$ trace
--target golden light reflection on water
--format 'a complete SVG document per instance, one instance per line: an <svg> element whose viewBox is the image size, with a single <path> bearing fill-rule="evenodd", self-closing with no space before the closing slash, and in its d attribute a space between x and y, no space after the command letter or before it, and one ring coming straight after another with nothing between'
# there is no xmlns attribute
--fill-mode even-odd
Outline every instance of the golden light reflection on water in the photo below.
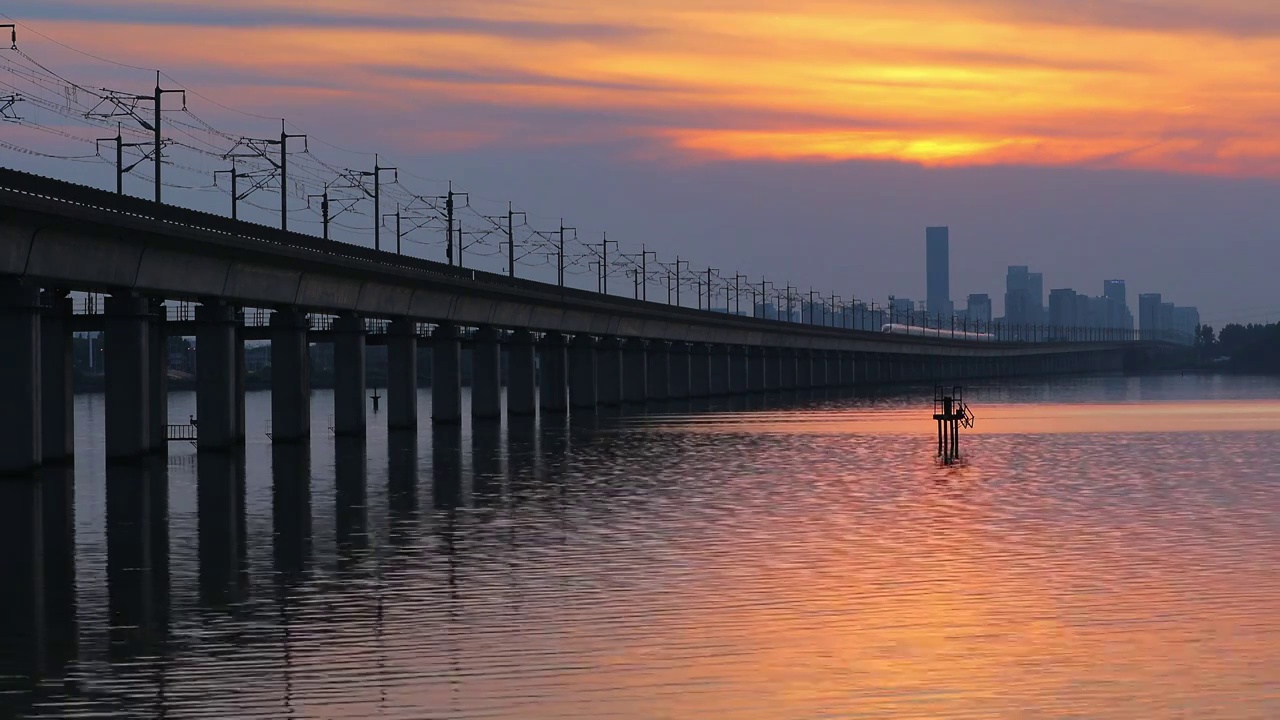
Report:
<svg viewBox="0 0 1280 720"><path fill-rule="evenodd" d="M972 406L978 418L973 428L961 430L963 434L1166 433L1280 431L1280 402L1266 404L1246 401L1200 401L1202 402L1035 404ZM927 433L935 427L930 406L922 405L917 409L869 410L865 408L822 412L804 411L653 417L636 423L654 430L679 430L716 433L724 432L901 435Z"/></svg>

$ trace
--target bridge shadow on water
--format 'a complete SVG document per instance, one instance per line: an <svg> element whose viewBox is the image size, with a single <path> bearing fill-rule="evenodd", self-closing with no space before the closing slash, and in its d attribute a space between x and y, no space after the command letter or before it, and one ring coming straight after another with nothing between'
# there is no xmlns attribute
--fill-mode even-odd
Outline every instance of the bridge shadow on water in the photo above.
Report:
<svg viewBox="0 0 1280 720"><path fill-rule="evenodd" d="M310 444L255 444L226 453L207 452L170 462L162 457L131 465L46 468L36 476L0 480L0 610L0 717L59 717L70 707L93 714L157 716L168 713L167 686L175 675L207 653L240 654L260 642L275 646L296 631L294 616L358 587L374 596L362 622L380 622L382 577L398 560L429 554L439 566L443 593L455 595L465 564L480 561L460 547L466 528L484 527L512 549L563 544L567 496L583 492L610 493L615 489L591 475L626 444L648 442L642 434L618 432L631 420L648 415L739 412L820 407L854 395L833 391L674 401L557 416L469 422L463 426L424 426L416 431L392 431L373 439L315 438ZM103 539L76 537L89 518L77 518L76 491L101 482ZM524 506L544 510L559 520L544 527L517 529L501 517ZM341 633L341 621L329 628L307 625L310 634ZM94 552L78 559L78 543ZM194 503L194 512L175 510Z"/></svg>

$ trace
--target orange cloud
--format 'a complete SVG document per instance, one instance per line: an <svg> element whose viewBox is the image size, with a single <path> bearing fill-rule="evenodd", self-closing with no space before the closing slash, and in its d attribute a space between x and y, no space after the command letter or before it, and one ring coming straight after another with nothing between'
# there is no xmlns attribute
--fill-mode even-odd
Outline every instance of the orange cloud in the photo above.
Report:
<svg viewBox="0 0 1280 720"><path fill-rule="evenodd" d="M687 155L775 160L883 159L934 165L1014 164L1101 165L1222 174L1273 175L1280 144L1271 139L1270 119L1280 112L1280 96L1272 88L1272 69L1280 60L1280 14L1253 0L1210 6L1185 0L1162 0L1151 13L1129 6L1087 11L1056 1L1034 7L1008 0L923 0L840 2L657 0L649 3L485 0L465 5L376 1L353 5L332 0L227 0L214 12L195 1L163 4L172 13L200 13L200 25L111 24L89 20L43 22L41 27L77 46L143 65L233 69L242 74L262 73L274 84L323 80L330 92L344 92L374 106L408 109L427 102L611 114L610 131L656 138ZM136 0L114 6L142 13L160 4ZM142 35L147 40L122 46L114 38ZM469 128L439 128L443 136ZM261 110L256 92L246 96Z"/></svg>

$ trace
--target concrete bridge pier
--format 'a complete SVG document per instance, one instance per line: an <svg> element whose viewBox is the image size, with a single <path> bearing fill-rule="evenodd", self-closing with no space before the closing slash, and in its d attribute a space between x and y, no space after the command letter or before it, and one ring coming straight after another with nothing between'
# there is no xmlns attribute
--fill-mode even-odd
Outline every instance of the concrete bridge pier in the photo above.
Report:
<svg viewBox="0 0 1280 720"><path fill-rule="evenodd" d="M814 356L814 351L804 348L795 351L797 365L796 388L802 390L807 390L815 387L814 380L814 367L816 360Z"/></svg>
<svg viewBox="0 0 1280 720"><path fill-rule="evenodd" d="M896 356L883 353L872 353L872 372L874 376L873 383L880 385L888 385L893 383L896 379L895 368Z"/></svg>
<svg viewBox="0 0 1280 720"><path fill-rule="evenodd" d="M766 349L758 346L748 346L743 348L746 358L745 362L746 370L746 392L754 394L764 392L766 388Z"/></svg>
<svg viewBox="0 0 1280 720"><path fill-rule="evenodd" d="M150 449L152 453L168 455L168 443L167 439L169 419L168 404L168 374L169 366L168 339L166 329L166 311L163 299L151 299L150 306L152 316L149 328L149 346L150 356L149 379L149 393ZM49 384L46 380L44 392L48 392Z"/></svg>
<svg viewBox="0 0 1280 720"><path fill-rule="evenodd" d="M536 349L532 333L526 330L516 330L509 339L509 355L507 401L507 411L509 416L534 416L537 411L537 378L535 358Z"/></svg>
<svg viewBox="0 0 1280 720"><path fill-rule="evenodd" d="M293 307L275 310L270 319L272 375L271 380L272 444L306 442L310 440L311 418L310 359L307 333L310 325L305 313Z"/></svg>
<svg viewBox="0 0 1280 720"><path fill-rule="evenodd" d="M625 369L623 343L619 337L608 336L600 339L597 344L597 392L599 404L610 406L616 406L623 403L625 398Z"/></svg>
<svg viewBox="0 0 1280 720"><path fill-rule="evenodd" d="M648 360L644 341L637 338L629 338L624 343L623 355L624 359L623 375L625 384L624 391L624 400L628 403L644 403L648 396Z"/></svg>
<svg viewBox="0 0 1280 720"><path fill-rule="evenodd" d="M500 420L502 416L501 348L499 330L490 326L483 326L478 329L472 346L471 413L473 420Z"/></svg>
<svg viewBox="0 0 1280 720"><path fill-rule="evenodd" d="M711 347L704 343L695 343L690 346L690 397L705 398L711 395Z"/></svg>
<svg viewBox="0 0 1280 720"><path fill-rule="evenodd" d="M717 397L726 396L732 393L730 389L732 374L730 346L722 344L712 344L710 348L710 394Z"/></svg>
<svg viewBox="0 0 1280 720"><path fill-rule="evenodd" d="M40 466L43 460L41 323L39 288L26 284L15 278L5 278L0 281L0 363L0 394L4 399L4 410L0 415L0 474L15 474L27 472Z"/></svg>
<svg viewBox="0 0 1280 720"><path fill-rule="evenodd" d="M463 419L462 406L461 342L458 327L450 323L441 323L436 327L431 336L432 364L432 420L434 424L453 425L461 424Z"/></svg>
<svg viewBox="0 0 1280 720"><path fill-rule="evenodd" d="M72 302L64 291L45 292L44 302L45 310L40 320L40 376L42 455L46 464L72 461L74 457L74 431L72 337L68 323L72 314ZM6 391L4 397L13 397Z"/></svg>
<svg viewBox="0 0 1280 720"><path fill-rule="evenodd" d="M669 364L669 399L685 399L690 397L691 389L691 348L687 342L673 342L670 347Z"/></svg>
<svg viewBox="0 0 1280 720"><path fill-rule="evenodd" d="M749 384L748 378L749 366L749 348L741 345L734 345L725 347L728 353L729 373L728 393L734 395L740 395L748 392Z"/></svg>
<svg viewBox="0 0 1280 720"><path fill-rule="evenodd" d="M540 403L542 411L552 413L565 413L568 409L568 373L567 338L562 333L551 332L545 334L541 344L541 380Z"/></svg>
<svg viewBox="0 0 1280 720"><path fill-rule="evenodd" d="M782 389L782 352L780 348L774 347L769 347L764 349L764 365L765 371L763 388L765 392L776 391Z"/></svg>
<svg viewBox="0 0 1280 720"><path fill-rule="evenodd" d="M852 383L855 387L868 385L871 382L869 373L871 366L871 361L868 354L864 353L851 353L852 357L851 361L852 371Z"/></svg>
<svg viewBox="0 0 1280 720"><path fill-rule="evenodd" d="M812 383L813 387L820 388L826 388L832 385L830 375L832 372L832 361L831 357L832 353L825 350L814 350ZM838 375L838 364L835 369Z"/></svg>
<svg viewBox="0 0 1280 720"><path fill-rule="evenodd" d="M108 460L136 460L150 451L150 379L149 374L150 312L145 299L129 293L123 293L105 298L105 336L103 353L106 376L105 408L105 427L106 455Z"/></svg>
<svg viewBox="0 0 1280 720"><path fill-rule="evenodd" d="M948 374L945 359L940 356L925 356L923 360L924 378L933 384L947 383L956 379L955 377Z"/></svg>
<svg viewBox="0 0 1280 720"><path fill-rule="evenodd" d="M236 316L235 309L219 301L207 301L196 307L197 396L198 450L202 452L226 450L236 443L237 426L235 422L236 398Z"/></svg>
<svg viewBox="0 0 1280 720"><path fill-rule="evenodd" d="M334 351L334 434L338 437L348 437L365 438L367 426L366 399L366 331L363 318L347 315L335 319L333 323Z"/></svg>
<svg viewBox="0 0 1280 720"><path fill-rule="evenodd" d="M855 352L837 352L835 356L835 361L839 370L839 376L835 383L840 387L849 387L856 384Z"/></svg>
<svg viewBox="0 0 1280 720"><path fill-rule="evenodd" d="M597 343L594 337L586 334L576 334L570 344L569 353L569 397L571 408L594 411L598 402L597 363Z"/></svg>
<svg viewBox="0 0 1280 720"><path fill-rule="evenodd" d="M417 428L419 416L417 396L418 384L417 372L418 366L417 323L402 317L389 323L387 331L387 417L389 430L408 430Z"/></svg>
<svg viewBox="0 0 1280 720"><path fill-rule="evenodd" d="M796 350L791 348L782 348L780 356L780 388L785 391L793 391L797 389L798 383L799 362Z"/></svg>
<svg viewBox="0 0 1280 720"><path fill-rule="evenodd" d="M670 343L664 340L650 340L647 347L647 365L648 369L647 400L652 401L664 401L671 397L671 372Z"/></svg>
<svg viewBox="0 0 1280 720"><path fill-rule="evenodd" d="M233 437L235 444L245 445L247 437L247 429L245 403L247 387L247 370L243 311L235 313L235 331L233 337L233 349L235 361L234 369L233 410ZM167 373L167 351L165 372Z"/></svg>

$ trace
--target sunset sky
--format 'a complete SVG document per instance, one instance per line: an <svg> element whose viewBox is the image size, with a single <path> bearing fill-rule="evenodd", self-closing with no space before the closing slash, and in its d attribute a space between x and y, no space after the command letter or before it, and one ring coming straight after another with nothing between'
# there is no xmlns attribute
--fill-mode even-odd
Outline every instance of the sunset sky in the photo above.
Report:
<svg viewBox="0 0 1280 720"><path fill-rule="evenodd" d="M698 264L859 296L924 296L923 228L934 223L952 226L952 298L976 291L1002 296L1004 265L1025 263L1045 272L1046 286L1099 294L1104 277L1126 277L1135 315L1137 292L1162 292L1175 303L1200 305L1207 323L1280 317L1271 271L1280 257L1274 233L1280 146L1273 122L1280 116L1280 6L1263 0L650 0L646 2L331 0L20 0L6 4L4 14L74 48L142 68L159 68L204 96L248 113L286 118L333 145L383 154L422 176L452 180L492 201L511 199L538 216L566 218L624 243L689 256ZM70 75L150 87L154 79L23 37L25 49ZM244 134L261 132L262 123L191 98L201 115L245 123Z"/></svg>

